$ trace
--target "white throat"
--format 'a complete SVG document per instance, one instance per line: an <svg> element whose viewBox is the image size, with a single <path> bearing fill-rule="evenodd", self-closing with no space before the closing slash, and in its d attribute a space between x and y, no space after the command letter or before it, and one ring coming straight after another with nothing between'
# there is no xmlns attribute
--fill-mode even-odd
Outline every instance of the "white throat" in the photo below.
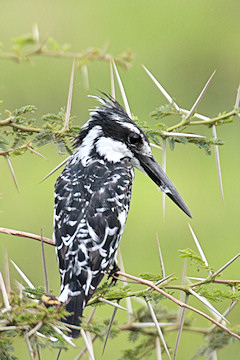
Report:
<svg viewBox="0 0 240 360"><path fill-rule="evenodd" d="M133 154L123 142L109 138L110 137L101 137L96 143L96 150L99 154L100 156L104 157L107 161L112 162L118 162L125 157L133 158Z"/></svg>

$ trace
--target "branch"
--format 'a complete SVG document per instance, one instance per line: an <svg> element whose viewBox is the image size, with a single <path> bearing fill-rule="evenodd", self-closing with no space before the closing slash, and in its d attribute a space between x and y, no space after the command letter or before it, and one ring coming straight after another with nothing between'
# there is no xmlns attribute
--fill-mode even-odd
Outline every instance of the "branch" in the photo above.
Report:
<svg viewBox="0 0 240 360"><path fill-rule="evenodd" d="M185 119L174 125L173 126L166 129L167 132L171 132L172 131L180 128L187 125L212 125L216 124L216 122L227 119L238 114L239 112L239 111L235 109L227 113L220 115L217 117L202 121L203 120L197 121L187 121L186 123ZM182 114L181 109L180 110L179 114L181 115ZM194 119L194 114L193 117Z"/></svg>
<svg viewBox="0 0 240 360"><path fill-rule="evenodd" d="M228 333L236 338L240 340L240 336L230 330L220 323L201 311L189 305L182 302L158 287L151 281L134 276L120 271L118 271L113 277L119 280L117 276L122 276L130 279L147 286L158 292L179 306L190 310L202 316L213 323L224 331ZM0 228L0 233L1 233L28 238L43 242L53 246L55 245L52 239L45 237L41 237L41 236L26 232L14 230L6 228ZM182 290L187 291L186 286Z"/></svg>
<svg viewBox="0 0 240 360"><path fill-rule="evenodd" d="M104 61L109 62L112 57L115 62L126 70L133 59L133 56L131 52L122 55L116 56L107 53L100 49L96 49L92 48L84 50L81 52L74 52L59 50L56 51L47 49L42 43L41 45L32 50L28 51L23 51L18 55L14 53L8 53L0 52L0 58L10 59L19 62L33 56L39 55L43 56L61 58L70 58L85 62L92 61Z"/></svg>
<svg viewBox="0 0 240 360"><path fill-rule="evenodd" d="M32 239L36 240L41 242L42 241L47 244L55 246L53 245L55 245L53 240L49 238L45 237L42 237L39 235L34 234L26 232L16 230L5 228L0 228L0 233L3 233L16 236Z"/></svg>
<svg viewBox="0 0 240 360"><path fill-rule="evenodd" d="M226 332L238 339L240 340L240 336L237 334L233 332L206 314L199 310L191 306L184 303L177 299L176 299L171 295L167 293L163 290L157 287L153 282L124 273L120 271L119 271L115 274L121 276L126 277L133 280L150 287L169 299L170 300L177 304L178 306L186 308L204 317Z"/></svg>
<svg viewBox="0 0 240 360"><path fill-rule="evenodd" d="M18 124L14 123L15 117L12 116L0 121L0 126L9 126L13 128L17 129L23 132L38 133L39 133L43 130L39 128L26 127Z"/></svg>

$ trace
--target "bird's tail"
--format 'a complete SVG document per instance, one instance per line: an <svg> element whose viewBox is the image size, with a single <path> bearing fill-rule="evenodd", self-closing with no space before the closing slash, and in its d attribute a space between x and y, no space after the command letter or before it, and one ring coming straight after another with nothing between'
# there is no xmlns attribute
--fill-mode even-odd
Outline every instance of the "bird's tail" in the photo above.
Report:
<svg viewBox="0 0 240 360"><path fill-rule="evenodd" d="M82 314L85 307L88 302L93 295L97 287L105 273L101 272L93 277L91 283L89 292L86 295L83 288L82 289L76 288L76 281L71 283L70 285L65 287L60 294L59 299L61 302L65 303L65 307L68 312L73 313L62 320L67 324L76 326L80 326ZM80 330L71 328L69 326L69 336L75 338L79 336ZM69 295L75 292L74 290L78 292L78 295ZM69 286L71 290L72 289L69 293Z"/></svg>
<svg viewBox="0 0 240 360"><path fill-rule="evenodd" d="M70 313L72 313L64 319L62 320L67 324L68 324L76 326L80 326L81 321L80 318L81 318L84 306L83 303L84 303L84 299L81 293L80 295L74 296L68 299L68 300L65 306L66 310ZM80 330L69 327L69 335L74 338L76 338L79 336Z"/></svg>

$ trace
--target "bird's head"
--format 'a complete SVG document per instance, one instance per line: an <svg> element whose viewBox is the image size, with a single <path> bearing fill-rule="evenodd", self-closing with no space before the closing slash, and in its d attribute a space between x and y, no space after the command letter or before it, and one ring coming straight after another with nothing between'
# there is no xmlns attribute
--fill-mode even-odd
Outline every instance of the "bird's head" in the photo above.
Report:
<svg viewBox="0 0 240 360"><path fill-rule="evenodd" d="M160 190L167 194L190 218L191 214L185 203L173 184L162 169L155 159L152 153L148 138L138 125L129 117L121 105L115 100L109 97L98 97L100 105L90 113L91 117L83 126L78 136L75 141L75 146L77 150L78 157L81 161L83 165L87 165L93 155L97 153L104 161L116 163L125 158L129 158L133 166L137 168L149 176L160 188Z"/></svg>

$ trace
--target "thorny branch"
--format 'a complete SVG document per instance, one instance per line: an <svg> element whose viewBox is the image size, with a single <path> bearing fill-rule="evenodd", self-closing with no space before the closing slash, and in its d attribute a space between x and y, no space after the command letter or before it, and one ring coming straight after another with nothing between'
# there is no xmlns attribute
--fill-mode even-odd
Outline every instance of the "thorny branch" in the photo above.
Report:
<svg viewBox="0 0 240 360"><path fill-rule="evenodd" d="M209 153L213 144L215 149L223 143L217 138L216 126L232 122L232 118L239 114L240 87L239 89L234 109L211 119L205 116L195 113L197 106L206 90L214 73L210 78L190 111L180 108L167 93L149 71L145 68L147 73L171 105L162 106L152 113L153 117L157 119L172 115L178 115L182 118L178 123L170 127L162 123L157 124L158 129L150 129L146 123L139 122L151 140L157 144L161 144L159 140L169 139L170 145L173 149L175 142L185 143L190 142L204 149ZM213 327L208 329L189 327L184 327L184 318L182 324L177 322L167 324L163 331L171 331L182 329L211 335L212 329L216 326L235 338L240 339L238 334L230 330L220 322L195 308L177 299L165 291L173 289L185 292L187 297L194 294L201 298L201 286L216 283L230 286L232 292L229 298L235 306L239 298L238 291L240 280L226 280L218 279L218 274L240 255L240 253L215 273L210 272L208 277L186 285L183 281L182 285L171 285L172 276L167 277L156 283L147 279L130 275L119 271L115 275L119 281L119 276L123 276L148 287L146 289L135 291L127 290L118 294L100 293L88 302L91 305L106 301L117 308L113 300L129 299L131 297L141 297L148 301L155 292L167 298L183 308L197 313L213 323ZM18 153L23 154L27 149L42 157L33 147L34 140L42 145L50 141L55 142L59 149L71 153L67 141L76 135L80 128L72 127L69 108L66 113L62 110L58 115L50 114L44 118L46 122L42 128L33 127L34 119L23 118L24 112L33 112L37 109L32 106L27 106L12 112L6 111L7 117L0 120L0 127L5 135L11 134L16 136L13 146L8 147L8 142L0 134L0 155L5 156L10 164L9 155ZM89 49L76 53L68 51L63 45L62 49L53 39L45 38L40 42L37 26L29 37L16 39L14 51L10 53L0 52L0 57L17 61L25 61L37 55L52 57L62 57L76 59L78 67L86 73L87 64L92 60L108 61L112 64L116 63L126 69L132 60L132 54L129 52L114 58L104 49ZM32 326L27 325L9 326L4 322L0 323L0 331L15 330L22 329L31 359L34 356L30 337L42 327L42 322L38 321ZM132 330L141 329L142 333L156 337L156 333L148 329L157 324L151 323L135 323L131 316L129 323L118 328L124 330ZM0 232L7 234L34 239L54 246L53 240L33 234L0 227ZM212 128L213 138L207 139L201 135L183 132L190 125L204 125ZM12 310L5 295L6 307L3 311ZM25 45L31 43L33 47L29 50L25 50ZM61 335L60 327L50 324ZM124 103L131 117L131 113L125 98ZM74 344L62 333L63 338L70 344ZM7 293L4 289L4 283L2 278L1 285L2 292ZM234 307L230 306L226 314ZM232 297L235 293L237 301ZM77 358L81 359L81 353ZM206 298L203 302L207 304ZM107 329L110 333L111 327ZM163 338L163 346L165 342Z"/></svg>
<svg viewBox="0 0 240 360"><path fill-rule="evenodd" d="M109 62L112 57L117 64L127 70L133 59L133 55L131 51L127 51L117 56L113 56L107 52L107 45L104 49L96 48L88 48L78 52L70 51L69 52L70 44L65 44L61 45L54 39L49 36L41 38L37 24L33 25L32 33L26 34L28 35L23 35L17 38L13 39L13 52L8 52L0 51L0 58L12 60L18 62L25 61L29 61L32 57L37 56L42 56L60 58L67 58L76 59L78 62L78 67L80 68L93 61L102 61Z"/></svg>
<svg viewBox="0 0 240 360"><path fill-rule="evenodd" d="M157 285L151 281L118 271L113 277L119 280L118 276L121 276L135 281L138 283L148 286L149 288L145 290L141 290L137 292L128 292L127 296L136 296L141 294L145 296L150 289L154 290L175 303L179 306L190 310L204 317L220 328L224 331L235 337L240 340L240 336L227 328L219 322L215 320L211 317L199 310L175 298L171 295L162 289L160 286L166 289L175 289L183 291L187 293L187 294L191 294L191 288L201 285L206 282L217 282L223 284L231 285L235 284L240 283L240 280L231 280L219 281L213 278L212 279L208 278L204 281L198 282L194 284L188 285L178 285L176 286L172 285L168 285L165 281L163 284ZM0 228L0 233L1 233L33 239L38 241L42 241L47 244L54 246L54 243L52 239L46 237L42 237L38 235L20 231L4 228ZM88 302L90 304L94 304L98 302L98 298L94 298ZM111 300L118 300L122 299L122 295L118 296L111 297Z"/></svg>
<svg viewBox="0 0 240 360"><path fill-rule="evenodd" d="M131 52L116 56L113 57L111 54L105 52L100 49L95 49L93 48L87 49L82 52L57 51L51 51L46 49L44 45L42 46L36 47L36 49L22 53L21 55L17 55L13 53L8 53L0 52L0 58L3 58L13 60L20 62L29 58L33 56L40 55L48 57L65 58L69 58L78 60L83 62L94 61L110 61L111 58L114 58L115 62L126 69L128 68L129 64L133 59Z"/></svg>

